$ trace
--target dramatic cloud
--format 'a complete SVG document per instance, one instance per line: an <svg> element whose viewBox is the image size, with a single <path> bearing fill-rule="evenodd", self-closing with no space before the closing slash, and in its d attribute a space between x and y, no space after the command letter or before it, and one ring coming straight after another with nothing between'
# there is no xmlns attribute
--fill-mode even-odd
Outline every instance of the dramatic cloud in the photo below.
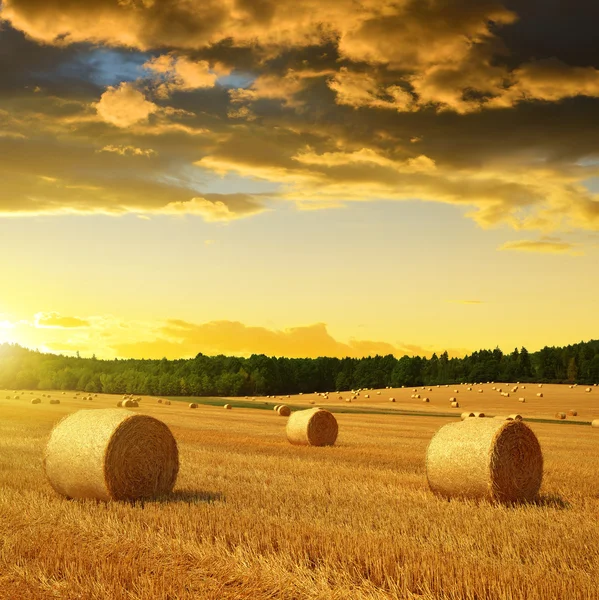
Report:
<svg viewBox="0 0 599 600"><path fill-rule="evenodd" d="M1 216L78 213L199 215L208 222L229 221L276 209L285 201L304 209L339 208L351 202L420 200L455 205L484 229L504 224L516 230L563 231L570 229L599 230L599 161L595 131L599 123L599 57L569 35L570 52L554 34L560 17L551 6L535 12L528 3L500 1L340 0L323 4L314 0L94 0L84 3L56 0L4 0L0 9L3 30L0 39L0 142ZM535 56L527 40L533 33L542 52ZM256 184L270 191L255 195Z"/></svg>

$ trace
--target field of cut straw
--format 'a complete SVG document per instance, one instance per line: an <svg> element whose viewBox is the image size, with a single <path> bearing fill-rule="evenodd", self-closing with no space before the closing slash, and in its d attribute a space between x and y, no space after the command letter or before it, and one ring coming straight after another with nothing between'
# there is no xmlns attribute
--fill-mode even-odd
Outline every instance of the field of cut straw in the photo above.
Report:
<svg viewBox="0 0 599 600"><path fill-rule="evenodd" d="M585 423L599 417L599 387L590 392L566 386L530 386L505 398L485 384L483 393L456 386L417 391L431 400L412 399L413 389L371 391L348 404L349 391L339 395L216 400L190 411L188 398L168 405L143 396L138 408L120 409L157 417L169 426L179 445L180 471L172 496L140 503L65 500L45 480L42 462L44 447L54 424L64 416L84 408L116 408L117 397L100 395L87 401L71 392L45 394L40 404L30 404L40 392L0 392L0 599L58 599L343 600L349 599L492 600L599 599L599 477L597 470L599 430ZM483 411L489 416L520 412L537 436L543 450L545 470L539 501L512 507L436 497L429 491L425 470L425 452L430 439L441 426L460 419L462 411ZM282 401L293 409L319 405L331 407L340 426L334 447L292 446L285 437L286 419L271 409ZM576 409L578 414L557 422L555 412ZM448 397L458 395L461 408L451 409ZM50 397L60 399L60 404L49 405ZM222 410L227 401L233 409Z"/></svg>

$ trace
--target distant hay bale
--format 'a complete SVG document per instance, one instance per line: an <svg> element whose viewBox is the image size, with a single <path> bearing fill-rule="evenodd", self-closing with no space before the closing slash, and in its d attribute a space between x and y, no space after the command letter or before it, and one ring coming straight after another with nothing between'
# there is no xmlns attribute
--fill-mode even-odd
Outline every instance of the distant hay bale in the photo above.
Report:
<svg viewBox="0 0 599 600"><path fill-rule="evenodd" d="M278 404L274 406L273 409L276 412L281 405L279 405Z"/></svg>
<svg viewBox="0 0 599 600"><path fill-rule="evenodd" d="M559 412L555 414L555 418L561 420L567 419L566 418L567 414L563 412Z"/></svg>
<svg viewBox="0 0 599 600"><path fill-rule="evenodd" d="M462 412L461 415L461 420L465 420L467 418L473 417L475 416L473 412Z"/></svg>
<svg viewBox="0 0 599 600"><path fill-rule="evenodd" d="M430 402L430 399L428 397L424 397L422 401L426 403Z"/></svg>
<svg viewBox="0 0 599 600"><path fill-rule="evenodd" d="M286 405L282 405L278 407L277 413L281 416L286 417L290 416L291 412L291 409Z"/></svg>
<svg viewBox="0 0 599 600"><path fill-rule="evenodd" d="M233 407L229 404L225 404L224 407L227 410L231 410L232 408Z"/></svg>
<svg viewBox="0 0 599 600"><path fill-rule="evenodd" d="M309 403L309 404L314 405L315 403L314 399L313 401L312 399ZM352 401L348 399L347 401Z"/></svg>
<svg viewBox="0 0 599 600"><path fill-rule="evenodd" d="M396 399L394 397L390 397L389 400L389 401L394 403L395 401L396 403Z"/></svg>
<svg viewBox="0 0 599 600"><path fill-rule="evenodd" d="M585 392L590 393L592 390L592 388L588 387L585 390Z"/></svg>
<svg viewBox="0 0 599 600"><path fill-rule="evenodd" d="M134 400L128 399L124 400L123 400L121 404L122 407L127 408L135 407L138 405L137 404Z"/></svg>
<svg viewBox="0 0 599 600"><path fill-rule="evenodd" d="M58 399L50 399L49 404L53 405L60 404L60 400Z"/></svg>
<svg viewBox="0 0 599 600"><path fill-rule="evenodd" d="M452 408L459 408L459 404L456 400L455 402L452 402L451 405Z"/></svg>
<svg viewBox="0 0 599 600"><path fill-rule="evenodd" d="M457 401L458 400L454 397L450 397L449 400L450 403Z"/></svg>
<svg viewBox="0 0 599 600"><path fill-rule="evenodd" d="M381 395L381 392L379 391L376 392L377 395Z"/></svg>
<svg viewBox="0 0 599 600"><path fill-rule="evenodd" d="M594 419L596 420L593 420L591 424L593 428L594 427L599 427L599 419Z"/></svg>
<svg viewBox="0 0 599 600"><path fill-rule="evenodd" d="M53 429L46 447L44 458L44 468L50 484L58 494L77 499L120 500L132 500L168 494L173 490L179 468L177 443L167 425L153 417L111 409L79 410L62 420Z"/></svg>
<svg viewBox="0 0 599 600"><path fill-rule="evenodd" d="M171 405L171 401L169 400L164 400L163 404L169 406Z"/></svg>
<svg viewBox="0 0 599 600"><path fill-rule="evenodd" d="M483 389L478 389L478 393L483 393Z"/></svg>
<svg viewBox="0 0 599 600"><path fill-rule="evenodd" d="M578 414L576 410L569 410L567 414L569 416L577 416Z"/></svg>
<svg viewBox="0 0 599 600"><path fill-rule="evenodd" d="M474 412L473 415L474 417L479 418L485 418L485 413L483 412Z"/></svg>
<svg viewBox="0 0 599 600"><path fill-rule="evenodd" d="M426 454L426 470L429 487L434 493L446 497L458 497L490 500L500 502L510 502L532 500L537 496L541 484L543 472L543 458L541 448L533 431L520 420L474 419L468 418L463 421L450 423L440 428L429 444Z"/></svg>
<svg viewBox="0 0 599 600"><path fill-rule="evenodd" d="M370 397L369 394L364 394L366 395L363 397L368 398Z"/></svg>
<svg viewBox="0 0 599 600"><path fill-rule="evenodd" d="M520 397L518 400L520 401L518 402L525 403L526 401L527 400L523 397Z"/></svg>
<svg viewBox="0 0 599 600"><path fill-rule="evenodd" d="M199 406L195 403L191 403L188 405L190 409L197 409L198 407Z"/></svg>
<svg viewBox="0 0 599 600"><path fill-rule="evenodd" d="M507 417L506 416L506 420L522 420L522 415L518 414L512 414Z"/></svg>
<svg viewBox="0 0 599 600"><path fill-rule="evenodd" d="M41 403L41 399L39 398L35 398L31 400L31 404L39 404Z"/></svg>
<svg viewBox="0 0 599 600"><path fill-rule="evenodd" d="M538 387L541 388L543 387L543 384L538 384Z"/></svg>
<svg viewBox="0 0 599 600"><path fill-rule="evenodd" d="M158 398L160 399L157 399L157 403L162 403L163 402L162 399Z"/></svg>
<svg viewBox="0 0 599 600"><path fill-rule="evenodd" d="M122 407L122 403L123 401L121 400L117 402L116 406L118 407Z"/></svg>
<svg viewBox="0 0 599 600"><path fill-rule="evenodd" d="M348 397L345 401L349 403L351 403L351 399L349 398ZM313 401L312 404L314 404Z"/></svg>
<svg viewBox="0 0 599 600"><path fill-rule="evenodd" d="M419 399L421 398L420 394L416 394L414 397L416 398L414 399Z"/></svg>
<svg viewBox="0 0 599 600"><path fill-rule="evenodd" d="M543 397L543 393L537 393L536 395L537 397L541 397L541 398Z"/></svg>
<svg viewBox="0 0 599 600"><path fill-rule="evenodd" d="M296 445L325 446L333 445L337 439L338 431L338 424L333 414L324 409L317 408L312 409L297 411L290 416L287 423L286 430L287 437L289 442Z"/></svg>

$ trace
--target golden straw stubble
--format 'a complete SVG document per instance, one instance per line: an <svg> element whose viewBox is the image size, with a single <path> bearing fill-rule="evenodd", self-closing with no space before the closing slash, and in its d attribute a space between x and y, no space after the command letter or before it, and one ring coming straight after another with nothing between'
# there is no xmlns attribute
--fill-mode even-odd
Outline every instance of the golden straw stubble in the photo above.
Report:
<svg viewBox="0 0 599 600"><path fill-rule="evenodd" d="M116 409L98 409L94 410L81 410L66 417L57 424L52 431L44 454L44 468L50 484L56 492L69 498L107 500L133 500L165 495L171 492L175 484L179 468L179 460L177 444L168 426L154 417Z"/></svg>
<svg viewBox="0 0 599 600"><path fill-rule="evenodd" d="M287 421L286 430L286 434L290 443L297 445L325 446L334 445L338 434L338 425L336 419L333 414L321 407L293 412Z"/></svg>
<svg viewBox="0 0 599 600"><path fill-rule="evenodd" d="M542 481L543 471L543 458L540 445L532 429L520 420L478 419L469 418L463 421L450 423L442 427L430 441L426 455L426 472L430 489L441 496L483 499L501 502L529 501L536 498Z"/></svg>

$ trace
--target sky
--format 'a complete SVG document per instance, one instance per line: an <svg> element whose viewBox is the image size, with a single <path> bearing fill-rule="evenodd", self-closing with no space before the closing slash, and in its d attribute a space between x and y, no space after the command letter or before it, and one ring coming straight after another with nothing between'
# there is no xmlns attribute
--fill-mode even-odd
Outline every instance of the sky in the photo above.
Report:
<svg viewBox="0 0 599 600"><path fill-rule="evenodd" d="M106 358L187 358L199 353L247 356L254 353L289 357L450 354L457 357L479 349L527 347L530 351L599 337L599 50L594 32L599 10L585 1L529 0L189 0L0 0L0 340L48 352Z"/></svg>

